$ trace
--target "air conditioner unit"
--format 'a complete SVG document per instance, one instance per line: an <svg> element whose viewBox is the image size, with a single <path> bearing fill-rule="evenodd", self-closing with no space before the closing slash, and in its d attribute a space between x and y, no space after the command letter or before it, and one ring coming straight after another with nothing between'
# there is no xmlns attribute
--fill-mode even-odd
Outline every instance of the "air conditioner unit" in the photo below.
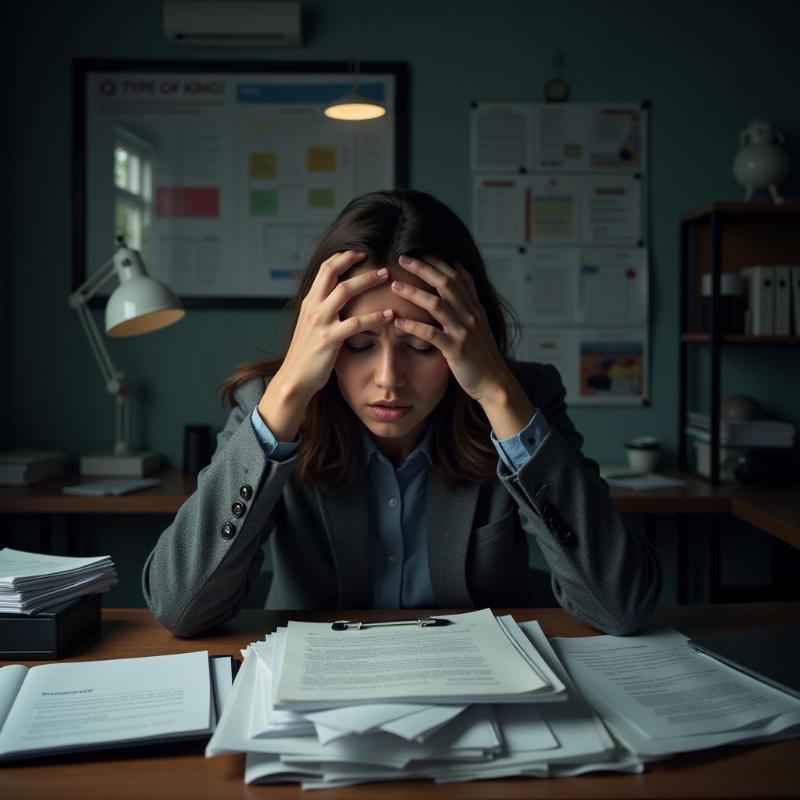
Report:
<svg viewBox="0 0 800 800"><path fill-rule="evenodd" d="M208 46L222 45L231 46L292 47L301 46L301 3L293 0L276 1L256 0L164 0L163 9L164 34L167 38L181 45Z"/></svg>

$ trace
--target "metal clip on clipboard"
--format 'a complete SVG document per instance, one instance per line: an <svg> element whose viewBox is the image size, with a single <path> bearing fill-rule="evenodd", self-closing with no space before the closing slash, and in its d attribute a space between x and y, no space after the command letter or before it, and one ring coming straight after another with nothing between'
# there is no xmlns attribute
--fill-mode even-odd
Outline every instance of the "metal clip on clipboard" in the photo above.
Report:
<svg viewBox="0 0 800 800"><path fill-rule="evenodd" d="M415 625L419 627L440 627L452 624L452 620L428 617L421 617L421 618L401 620L371 621L342 620L332 623L331 627L333 631L352 630L359 630L372 627L385 626L402 626Z"/></svg>

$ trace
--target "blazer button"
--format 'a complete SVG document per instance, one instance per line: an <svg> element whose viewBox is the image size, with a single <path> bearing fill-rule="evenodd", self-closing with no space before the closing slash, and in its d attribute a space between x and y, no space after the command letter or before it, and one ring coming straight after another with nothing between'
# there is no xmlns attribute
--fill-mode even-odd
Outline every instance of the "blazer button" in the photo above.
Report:
<svg viewBox="0 0 800 800"><path fill-rule="evenodd" d="M223 538L228 539L232 539L236 532L236 527L230 522L226 522L221 529L221 534Z"/></svg>
<svg viewBox="0 0 800 800"><path fill-rule="evenodd" d="M241 496L245 500L249 500L253 495L253 490L251 486L247 484L241 487L239 491Z"/></svg>
<svg viewBox="0 0 800 800"><path fill-rule="evenodd" d="M239 518L243 516L245 512L246 508L245 504L239 501L234 501L231 507L232 514L236 517Z"/></svg>

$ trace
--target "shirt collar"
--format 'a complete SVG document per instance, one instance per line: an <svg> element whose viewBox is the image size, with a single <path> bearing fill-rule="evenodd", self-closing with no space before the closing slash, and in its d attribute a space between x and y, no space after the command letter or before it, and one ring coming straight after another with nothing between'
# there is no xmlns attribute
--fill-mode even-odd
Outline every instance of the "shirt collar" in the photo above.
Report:
<svg viewBox="0 0 800 800"><path fill-rule="evenodd" d="M432 453L432 427L429 423L423 436L420 442L412 452L408 456L398 469L418 458L422 455L428 460L429 464L433 464ZM362 442L365 463L369 466L372 458L376 456L388 461L378 448L374 440L363 425L359 425L359 429Z"/></svg>

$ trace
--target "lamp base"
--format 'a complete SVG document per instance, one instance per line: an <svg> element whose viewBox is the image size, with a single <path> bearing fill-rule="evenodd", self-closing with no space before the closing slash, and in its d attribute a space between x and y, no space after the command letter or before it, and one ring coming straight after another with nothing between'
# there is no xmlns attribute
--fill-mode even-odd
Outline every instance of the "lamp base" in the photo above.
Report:
<svg viewBox="0 0 800 800"><path fill-rule="evenodd" d="M120 456L109 453L92 453L81 456L79 471L81 476L105 476L140 477L157 469L160 465L160 457L157 453L148 451Z"/></svg>

